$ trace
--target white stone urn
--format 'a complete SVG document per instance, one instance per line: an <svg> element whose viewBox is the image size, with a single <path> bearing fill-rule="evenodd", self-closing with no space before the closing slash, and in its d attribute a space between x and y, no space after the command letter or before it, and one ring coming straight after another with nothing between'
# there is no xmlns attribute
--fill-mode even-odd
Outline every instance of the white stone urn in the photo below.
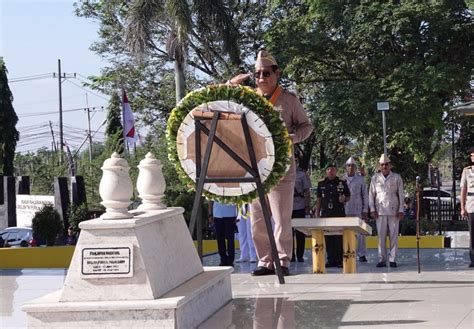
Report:
<svg viewBox="0 0 474 329"><path fill-rule="evenodd" d="M162 165L160 161L155 158L153 154L149 152L142 161L138 164L139 172L137 183L137 191L139 192L139 196L142 200L142 204L137 208L142 211L163 209L167 207L161 201L164 195L164 192L166 188L166 183L162 171Z"/></svg>
<svg viewBox="0 0 474 329"><path fill-rule="evenodd" d="M105 160L102 168L103 172L103 175L100 182L99 191L101 197L103 201L101 203L106 209L106 213L99 218L103 219L123 219L132 218L134 215L128 212L128 207L131 203L131 199L133 192L133 187L129 172L130 167L125 159L120 157L118 153L114 152L109 159Z"/></svg>

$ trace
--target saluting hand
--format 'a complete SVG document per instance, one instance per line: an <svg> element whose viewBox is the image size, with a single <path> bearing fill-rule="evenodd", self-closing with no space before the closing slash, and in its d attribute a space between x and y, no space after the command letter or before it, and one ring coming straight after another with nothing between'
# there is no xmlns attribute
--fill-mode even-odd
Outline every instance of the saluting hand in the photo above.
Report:
<svg viewBox="0 0 474 329"><path fill-rule="evenodd" d="M241 73L234 77L229 80L228 83L232 85L239 85L244 81L251 77L252 75L252 73Z"/></svg>

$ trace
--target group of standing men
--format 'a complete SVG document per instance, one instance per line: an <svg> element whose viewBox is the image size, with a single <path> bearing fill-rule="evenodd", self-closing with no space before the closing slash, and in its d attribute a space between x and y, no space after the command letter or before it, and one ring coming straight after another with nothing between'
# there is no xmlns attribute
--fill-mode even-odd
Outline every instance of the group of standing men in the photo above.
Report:
<svg viewBox="0 0 474 329"><path fill-rule="evenodd" d="M340 179L337 175L337 166L333 163L329 163L326 167L326 177L318 183L316 206L314 212L315 217L339 217L352 216L367 220L369 209L371 216L376 222L379 240L378 247L379 261L376 266L381 267L387 266L387 252L385 242L388 228L390 240L389 267L397 267L396 258L398 246L398 222L403 216L403 205L404 197L402 180L399 174L392 172L389 158L383 154L379 161L379 172L373 175L368 192L364 176L356 171L356 161L352 156L345 162L346 172ZM327 252L327 267L342 267L342 237L338 235L325 236ZM360 262L367 262L364 235L358 235L358 241L357 254Z"/></svg>

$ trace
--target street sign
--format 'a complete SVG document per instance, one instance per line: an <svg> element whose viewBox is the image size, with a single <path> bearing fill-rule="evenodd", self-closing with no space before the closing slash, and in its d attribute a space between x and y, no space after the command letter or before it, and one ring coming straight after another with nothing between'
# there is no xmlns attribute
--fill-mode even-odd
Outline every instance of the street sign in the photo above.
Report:
<svg viewBox="0 0 474 329"><path fill-rule="evenodd" d="M377 110L380 111L388 111L389 109L389 102L387 101L381 101L377 102Z"/></svg>

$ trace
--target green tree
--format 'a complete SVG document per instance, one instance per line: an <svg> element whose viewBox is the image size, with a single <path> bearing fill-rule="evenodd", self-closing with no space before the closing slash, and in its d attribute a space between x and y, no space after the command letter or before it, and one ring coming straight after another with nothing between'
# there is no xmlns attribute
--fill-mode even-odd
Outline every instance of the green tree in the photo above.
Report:
<svg viewBox="0 0 474 329"><path fill-rule="evenodd" d="M469 82L474 63L472 52L474 33L472 16L464 1L434 1L424 2L402 1L393 2L377 1L340 1L321 0L309 1L279 2L281 19L272 21L265 37L268 46L282 62L290 79L298 82L298 88L310 103L317 129L318 139L332 158L339 158L342 162L348 151L360 150L363 161L374 165L382 150L381 116L376 110L376 102L383 99L389 100L391 109L387 116L389 154L397 170L407 179L412 179L418 174L426 172L426 166L437 150L445 129L443 119L452 99L461 96Z"/></svg>
<svg viewBox="0 0 474 329"><path fill-rule="evenodd" d="M0 57L0 174L7 176L12 176L14 173L14 167L13 165L17 141L19 140L19 133L16 126L18 119L12 104L13 96L8 85L7 70L3 57Z"/></svg>
<svg viewBox="0 0 474 329"><path fill-rule="evenodd" d="M60 218L60 215L52 205L45 205L42 209L35 213L32 222L33 236L43 238L46 242L47 246L53 246L58 235L63 229L63 224Z"/></svg>
<svg viewBox="0 0 474 329"><path fill-rule="evenodd" d="M237 64L240 62L239 51L237 44L237 33L229 12L229 8L224 1L214 1L198 0L190 3L184 0L161 1L149 0L134 0L131 5L128 15L127 34L127 43L132 52L142 58L151 47L157 49L160 45L155 44L154 33L166 38L165 47L167 54L174 62L176 97L176 103L184 97L186 89L185 78L185 66L188 49L188 42L192 33L198 38L200 34L207 35L217 35L222 41L222 51L229 54L231 61ZM165 28L161 30L157 28L160 24ZM195 21L191 18L195 15ZM193 32L193 24L196 28Z"/></svg>
<svg viewBox="0 0 474 329"><path fill-rule="evenodd" d="M124 150L123 127L121 123L121 101L119 95L116 93L114 93L109 101L109 105L107 111L107 126L105 132L106 138L106 145L109 150L113 150L121 154L125 151Z"/></svg>

